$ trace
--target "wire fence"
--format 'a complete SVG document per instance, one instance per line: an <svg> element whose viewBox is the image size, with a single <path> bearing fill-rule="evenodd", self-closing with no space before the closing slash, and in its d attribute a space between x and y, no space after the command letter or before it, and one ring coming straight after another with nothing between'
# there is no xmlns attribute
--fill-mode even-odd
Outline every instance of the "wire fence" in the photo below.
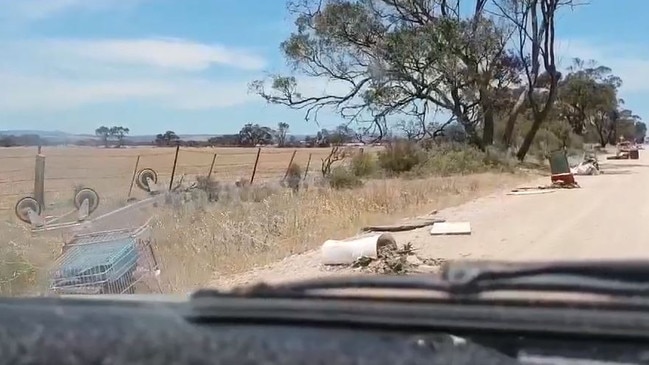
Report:
<svg viewBox="0 0 649 365"><path fill-rule="evenodd" d="M284 177L291 162L295 163L306 169L305 176L319 172L321 158L329 154L329 148L312 149L250 148L179 148L175 169L176 149L170 148L135 148L119 149L61 148L53 147L40 152L45 158L45 201L71 200L75 189L82 186L93 188L103 197L119 197L124 198L128 195L135 169L151 168L157 172L159 182L168 183L173 173L176 181L181 175L190 178L201 175L205 176L209 175L216 180L233 182L242 179L259 183L265 181L279 181ZM32 195L34 190L35 161L38 151L34 148L7 149L4 156L0 150L0 210L12 210L16 201L22 197Z"/></svg>

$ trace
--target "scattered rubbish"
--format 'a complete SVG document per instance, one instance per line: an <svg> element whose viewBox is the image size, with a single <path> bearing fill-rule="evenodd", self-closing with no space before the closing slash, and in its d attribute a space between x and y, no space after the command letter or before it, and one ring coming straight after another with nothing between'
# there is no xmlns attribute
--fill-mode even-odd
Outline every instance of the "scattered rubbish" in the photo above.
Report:
<svg viewBox="0 0 649 365"><path fill-rule="evenodd" d="M136 294L136 285L148 292L154 291L161 292L159 277L160 271L154 250L153 238L150 225L146 224L135 229L121 229L88 233L75 235L74 239L65 243L54 267L50 272L50 292L57 294Z"/></svg>
<svg viewBox="0 0 649 365"><path fill-rule="evenodd" d="M378 251L377 257L362 256L355 260L351 265L352 268L366 272L381 274L397 274L420 273L427 273L436 272L442 264L447 261L443 259L429 259L421 258L417 256L414 249L410 243L406 243L403 247L399 248L391 245L381 247Z"/></svg>
<svg viewBox="0 0 649 365"><path fill-rule="evenodd" d="M622 137L617 145L617 150L616 155L607 157L607 160L634 159L639 159L639 150L638 145L625 140Z"/></svg>
<svg viewBox="0 0 649 365"><path fill-rule="evenodd" d="M378 257L378 252L386 246L396 249L397 245L395 239L388 233L379 234L366 235L345 240L329 240L324 243L321 248L322 262L325 265L349 265L353 263L360 257L367 257L374 258Z"/></svg>
<svg viewBox="0 0 649 365"><path fill-rule="evenodd" d="M530 191L543 190L547 190L551 191L556 188L552 185L548 185L548 186L525 187L522 187L511 190L511 192L517 192Z"/></svg>
<svg viewBox="0 0 649 365"><path fill-rule="evenodd" d="M550 184L549 189L570 189L581 188L579 184L575 181L571 182L565 182L560 180L558 181L553 181L551 185Z"/></svg>
<svg viewBox="0 0 649 365"><path fill-rule="evenodd" d="M575 175L585 176L594 175L598 175L601 173L600 172L596 166L592 163L583 162L578 165L572 168L571 169L572 174Z"/></svg>
<svg viewBox="0 0 649 365"><path fill-rule="evenodd" d="M567 174L560 174L552 175L551 178L551 184L558 187L565 188L580 187L574 178L574 174L571 173Z"/></svg>
<svg viewBox="0 0 649 365"><path fill-rule="evenodd" d="M514 190L506 194L509 195L536 195L541 194L552 193L556 191L557 190L551 189L533 189L535 190L529 189L531 190L524 190L520 191Z"/></svg>
<svg viewBox="0 0 649 365"><path fill-rule="evenodd" d="M85 187L77 190L72 200L74 208L66 213L58 216L45 216L43 213L44 208L36 199L30 196L26 196L18 200L14 210L17 217L25 223L30 224L32 232L36 232L65 229L79 226L86 222L91 214L97 210L100 201L98 193L93 189ZM76 217L70 218L76 214Z"/></svg>
<svg viewBox="0 0 649 365"><path fill-rule="evenodd" d="M507 193L507 195L531 195L551 193L557 190L562 189L567 189L580 188L579 184L575 180L571 183L567 183L561 180L557 180L552 182L552 184L545 186L526 187L522 187L514 189Z"/></svg>
<svg viewBox="0 0 649 365"><path fill-rule="evenodd" d="M393 224L389 225L383 225L367 226L362 228L362 231L369 232L394 232L407 231L424 227L432 225L438 223L445 222L445 220L440 218L413 218L415 219L406 220L400 223Z"/></svg>
<svg viewBox="0 0 649 365"><path fill-rule="evenodd" d="M549 158L551 173L551 184L560 184L564 185L571 186L577 185L578 186L571 171L565 150L562 149L552 152Z"/></svg>
<svg viewBox="0 0 649 365"><path fill-rule="evenodd" d="M557 175L570 174L570 168L566 152L566 151L562 149L558 150L552 152L549 157L550 169L551 175Z"/></svg>
<svg viewBox="0 0 649 365"><path fill-rule="evenodd" d="M583 176L590 175L599 175L601 171L600 172L600 167L598 161L596 153L585 153L582 161L579 165L575 166L570 169L573 175L579 175Z"/></svg>
<svg viewBox="0 0 649 365"><path fill-rule="evenodd" d="M471 234L471 229L470 222L442 222L433 224L432 228L430 232L431 235L464 235Z"/></svg>

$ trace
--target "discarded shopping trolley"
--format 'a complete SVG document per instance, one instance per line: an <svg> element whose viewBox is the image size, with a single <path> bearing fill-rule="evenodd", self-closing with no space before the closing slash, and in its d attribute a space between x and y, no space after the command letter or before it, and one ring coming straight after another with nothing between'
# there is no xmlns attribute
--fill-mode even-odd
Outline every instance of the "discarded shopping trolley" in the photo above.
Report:
<svg viewBox="0 0 649 365"><path fill-rule="evenodd" d="M75 194L73 200L74 208L66 213L58 216L44 216L44 207L34 198L29 195L18 200L15 206L15 213L18 218L31 226L31 231L35 233L56 230L67 229L84 225L88 226L93 223L129 210L143 207L148 205L152 205L161 200L160 190L157 184L158 178L157 174L154 169L146 168L139 171L136 176L135 184L141 189L148 193L149 197L114 210L105 213L95 218L89 217L98 209L100 201L98 193L93 189L86 187L78 190ZM76 219L68 219L76 213Z"/></svg>
<svg viewBox="0 0 649 365"><path fill-rule="evenodd" d="M137 288L147 292L162 292L158 278L160 273L154 250L150 226L147 224L136 229L124 229L76 235L71 241L64 245L62 252L56 261L54 269L50 272L50 290L55 294L134 294Z"/></svg>
<svg viewBox="0 0 649 365"><path fill-rule="evenodd" d="M86 187L81 189L76 192L73 199L74 209L62 215L54 217L46 217L42 216L43 208L39 202L34 198L30 196L24 197L18 200L15 207L15 215L22 221L31 225L34 232L56 229L69 228L80 224L88 218L99 206L99 196L95 190ZM73 221L61 222L66 218L77 212L76 220Z"/></svg>

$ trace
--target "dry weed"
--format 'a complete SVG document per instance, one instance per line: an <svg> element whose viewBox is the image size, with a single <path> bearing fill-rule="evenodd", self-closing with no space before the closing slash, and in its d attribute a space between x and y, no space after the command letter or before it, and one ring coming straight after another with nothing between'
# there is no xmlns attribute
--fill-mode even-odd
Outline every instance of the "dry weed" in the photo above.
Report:
<svg viewBox="0 0 649 365"><path fill-rule="evenodd" d="M420 258L410 242L401 247L393 246L385 246L379 249L377 257L373 258L364 256L357 259L351 266L351 267L364 272L382 274L393 274L402 275L414 272L430 272L438 269L447 260L439 258Z"/></svg>
<svg viewBox="0 0 649 365"><path fill-rule="evenodd" d="M357 233L357 229L365 225L391 223L400 216L413 215L458 204L526 179L526 175L486 173L473 175L414 179L369 180L356 189L332 190L330 181L308 177L298 189L287 180L282 188L281 183L264 183L264 176L283 176L287 162L277 152L268 150L263 156L259 166L266 166L252 187L247 173L219 168L215 178L244 176L238 185L199 179L195 190L171 196L166 205L157 210L154 225L164 287L167 292L184 292L210 282L215 276L238 273L276 261L291 254L299 253L318 247L325 239L341 239ZM96 189L102 198L99 214L123 205L130 181L132 157L144 150L96 151L82 150L89 155L72 159L81 150L61 149L48 156L48 171L64 176L76 176L70 172L77 166L87 179L56 180L48 181L47 214L63 212L70 209L70 200L76 188L82 184ZM15 202L15 196L2 202L8 213L2 229L5 244L0 251L0 295L14 295L41 292L46 284L45 273L51 266L65 239L59 235L31 236L26 225L14 218L11 208ZM426 165L425 173L454 173L447 166L448 154L440 154ZM244 149L215 149L224 164L242 163L240 154ZM160 169L162 180L169 155L143 158L142 165ZM199 156L208 166L212 155L203 153L186 153L187 159L181 165L199 165ZM370 174L375 167L360 157L353 170L359 175ZM197 176L206 171L202 168L193 170L188 167L180 169L179 173ZM109 172L120 178L113 181L97 173ZM470 161L459 151L452 160ZM116 217L122 220L111 224L123 224L129 217ZM293 174L299 177L304 173L295 167ZM21 176L7 176L7 180L26 178ZM477 164L480 172L485 163ZM318 175L317 166L310 167ZM301 153L306 161L307 152Z"/></svg>
<svg viewBox="0 0 649 365"><path fill-rule="evenodd" d="M370 224L388 223L400 215L417 214L458 204L495 190L510 186L527 178L525 175L485 173L460 177L440 177L412 180L395 179L370 181L361 188L350 190L335 190L323 187L307 189L296 194L289 190L281 190L256 202L252 200L244 201L234 199L206 206L197 199L175 209L167 208L156 217L154 231L157 237L157 250L161 261L163 286L167 292L185 292L207 283L216 275L224 275L241 272L276 261L291 254L300 253L315 248L328 239L341 239L356 233L358 227Z"/></svg>

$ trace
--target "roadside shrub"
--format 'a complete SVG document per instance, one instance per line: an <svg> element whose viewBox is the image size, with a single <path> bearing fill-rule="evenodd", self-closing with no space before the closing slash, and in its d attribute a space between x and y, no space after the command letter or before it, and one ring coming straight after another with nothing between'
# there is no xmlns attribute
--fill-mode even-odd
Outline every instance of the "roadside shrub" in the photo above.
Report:
<svg viewBox="0 0 649 365"><path fill-rule="evenodd" d="M513 171L516 161L506 158L505 154L499 152L494 149L488 149L484 152L475 147L459 143L444 143L432 145L427 149L425 158L410 174L417 177L434 175L435 176L447 176L457 174L467 174L484 172L490 170Z"/></svg>
<svg viewBox="0 0 649 365"><path fill-rule="evenodd" d="M339 166L332 169L330 173L326 178L330 186L335 189L350 189L359 187L363 185L363 181L357 176L348 168L341 166Z"/></svg>
<svg viewBox="0 0 649 365"><path fill-rule="evenodd" d="M294 191L298 191L299 189L303 174L303 171L300 165L296 163L291 163L288 169L288 172L285 180L285 184Z"/></svg>
<svg viewBox="0 0 649 365"><path fill-rule="evenodd" d="M494 169L498 169L504 172L514 172L519 165L518 160L512 155L507 152L492 146L484 153L484 158L485 163L489 168Z"/></svg>
<svg viewBox="0 0 649 365"><path fill-rule="evenodd" d="M434 175L445 176L453 174L457 174L478 172L486 169L483 153L477 149L470 147L460 147L456 145L441 145L430 149L427 153L427 158L422 164L418 166L418 170L421 175Z"/></svg>
<svg viewBox="0 0 649 365"><path fill-rule="evenodd" d="M215 202L219 200L220 192L221 194L222 187L219 181L214 180L211 176L196 176L196 188L205 192L207 200L211 202Z"/></svg>
<svg viewBox="0 0 649 365"><path fill-rule="evenodd" d="M377 169L377 164L375 159L373 155L369 153L359 152L352 157L350 167L353 174L358 177L366 177L371 175L375 173Z"/></svg>
<svg viewBox="0 0 649 365"><path fill-rule="evenodd" d="M281 190L279 184L275 183L274 184L268 183L262 183L251 185L249 184L239 188L239 197L242 202L253 202L258 203L262 202L272 196L279 193Z"/></svg>
<svg viewBox="0 0 649 365"><path fill-rule="evenodd" d="M416 143L408 141L397 141L386 146L384 151L378 152L378 161L381 168L386 171L393 174L399 174L413 170L418 165L424 161L425 154L422 150Z"/></svg>

